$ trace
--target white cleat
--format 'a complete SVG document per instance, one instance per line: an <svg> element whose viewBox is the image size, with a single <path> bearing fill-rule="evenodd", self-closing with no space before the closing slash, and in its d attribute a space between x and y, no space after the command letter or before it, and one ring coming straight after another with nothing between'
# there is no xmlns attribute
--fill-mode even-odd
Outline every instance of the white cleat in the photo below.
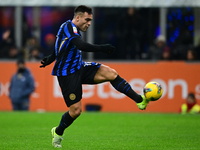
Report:
<svg viewBox="0 0 200 150"><path fill-rule="evenodd" d="M61 147L61 142L63 139L63 137L55 133L55 131L56 127L53 127L51 131L52 137L52 145L57 148L61 148L62 146Z"/></svg>

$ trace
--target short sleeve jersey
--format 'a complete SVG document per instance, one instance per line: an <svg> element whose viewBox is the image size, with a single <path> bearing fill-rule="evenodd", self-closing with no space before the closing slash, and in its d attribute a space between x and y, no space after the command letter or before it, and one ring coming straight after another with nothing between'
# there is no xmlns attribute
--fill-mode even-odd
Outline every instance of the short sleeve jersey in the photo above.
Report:
<svg viewBox="0 0 200 150"><path fill-rule="evenodd" d="M56 61L53 68L52 75L59 76L66 76L74 73L81 68L82 60L82 52L78 49L76 47L71 41L73 38L77 38L80 37L81 39L81 34L80 32L72 22L71 20L68 20L60 26L60 28L57 34L57 37L55 45L55 51Z"/></svg>

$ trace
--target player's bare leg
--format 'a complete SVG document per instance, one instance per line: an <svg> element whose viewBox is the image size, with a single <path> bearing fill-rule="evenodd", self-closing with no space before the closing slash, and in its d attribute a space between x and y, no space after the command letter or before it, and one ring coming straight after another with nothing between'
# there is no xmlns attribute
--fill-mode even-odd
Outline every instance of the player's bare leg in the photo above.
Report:
<svg viewBox="0 0 200 150"><path fill-rule="evenodd" d="M111 69L111 68L107 66L102 64L98 70L94 78L94 82L98 84L98 83L102 83L108 81L112 81L118 76L117 72L113 69Z"/></svg>
<svg viewBox="0 0 200 150"><path fill-rule="evenodd" d="M105 65L101 65L96 74L94 78L94 82L98 84L103 82L110 81L111 85L117 90L122 93L123 93L136 102L138 107L142 110L145 109L149 101L148 102L142 94L142 96L138 94L132 89L130 85L125 79L121 78L115 70Z"/></svg>
<svg viewBox="0 0 200 150"><path fill-rule="evenodd" d="M80 100L79 102L78 102L74 104L69 107L69 114L72 118L76 119L79 115L80 117L80 115L82 111L82 105Z"/></svg>

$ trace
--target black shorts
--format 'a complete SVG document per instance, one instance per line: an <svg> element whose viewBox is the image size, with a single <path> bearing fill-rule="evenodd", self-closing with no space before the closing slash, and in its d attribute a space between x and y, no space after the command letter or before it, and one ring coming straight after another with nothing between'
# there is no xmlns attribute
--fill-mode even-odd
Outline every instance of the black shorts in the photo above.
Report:
<svg viewBox="0 0 200 150"><path fill-rule="evenodd" d="M70 75L66 76L57 76L59 84L61 88L62 94L64 98L66 104L69 108L72 104L74 104L78 102L82 99L82 84L95 84L94 81L94 77L97 71L101 65L100 63L90 62L84 62L80 70Z"/></svg>

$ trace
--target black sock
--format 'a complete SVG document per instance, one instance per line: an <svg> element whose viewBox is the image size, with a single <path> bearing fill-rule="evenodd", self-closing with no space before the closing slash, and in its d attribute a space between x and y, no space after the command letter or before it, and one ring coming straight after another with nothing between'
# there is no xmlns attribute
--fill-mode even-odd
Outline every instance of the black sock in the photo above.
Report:
<svg viewBox="0 0 200 150"><path fill-rule="evenodd" d="M116 80L114 80L110 82L115 89L122 93L123 93L133 100L137 103L139 103L143 101L142 97L133 90L128 82L127 82L122 78L118 75L115 79Z"/></svg>
<svg viewBox="0 0 200 150"><path fill-rule="evenodd" d="M64 130L69 126L72 124L75 119L73 118L69 115L69 111L64 114L63 115L60 122L59 126L57 127L55 132L59 135L63 135Z"/></svg>

